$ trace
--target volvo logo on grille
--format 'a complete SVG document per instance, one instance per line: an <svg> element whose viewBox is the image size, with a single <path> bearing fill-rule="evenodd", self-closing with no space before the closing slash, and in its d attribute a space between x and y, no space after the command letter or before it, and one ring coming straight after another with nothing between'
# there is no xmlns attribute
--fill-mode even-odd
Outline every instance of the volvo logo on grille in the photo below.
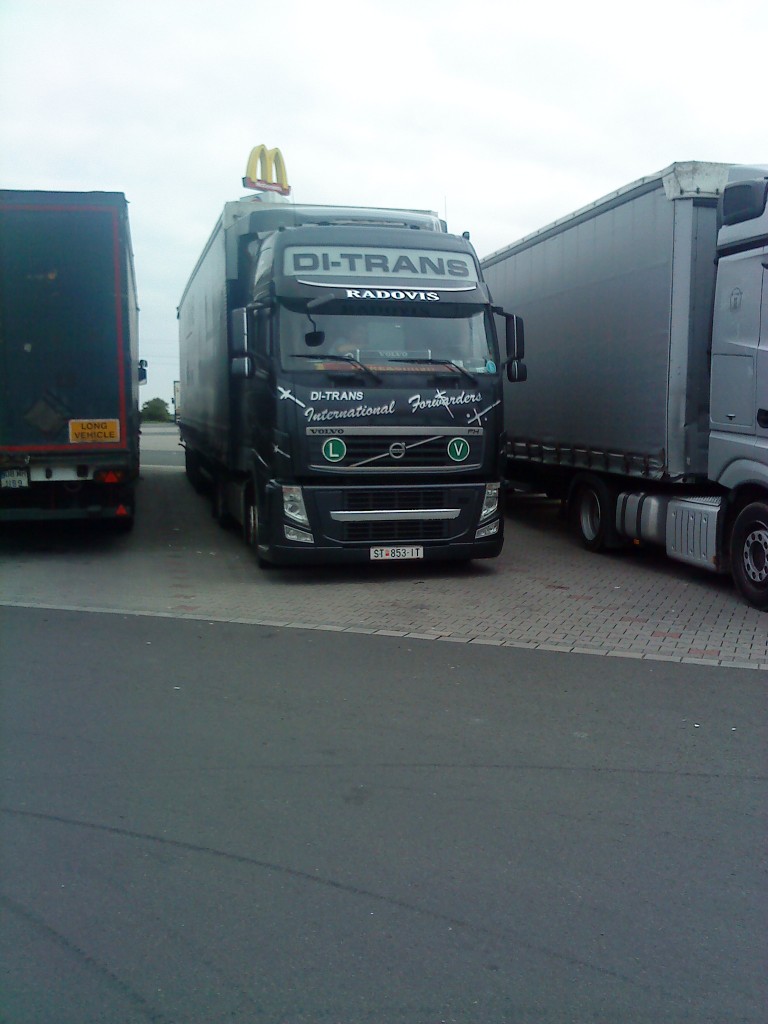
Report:
<svg viewBox="0 0 768 1024"><path fill-rule="evenodd" d="M398 441L392 443L389 448L389 453L392 459L397 460L402 459L406 452L406 442Z"/></svg>

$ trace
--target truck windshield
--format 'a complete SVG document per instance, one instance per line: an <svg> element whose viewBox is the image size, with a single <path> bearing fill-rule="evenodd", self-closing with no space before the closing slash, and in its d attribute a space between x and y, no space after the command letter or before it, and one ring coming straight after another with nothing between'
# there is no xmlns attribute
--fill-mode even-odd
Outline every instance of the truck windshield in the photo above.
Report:
<svg viewBox="0 0 768 1024"><path fill-rule="evenodd" d="M282 307L279 316L279 344L283 369L324 371L325 363L336 355L359 361L377 372L401 372L405 369L415 372L434 372L434 363L452 364L472 374L495 373L496 367L492 338L485 312L454 306L455 315L408 315L399 310L397 315L328 314L318 310L310 315Z"/></svg>

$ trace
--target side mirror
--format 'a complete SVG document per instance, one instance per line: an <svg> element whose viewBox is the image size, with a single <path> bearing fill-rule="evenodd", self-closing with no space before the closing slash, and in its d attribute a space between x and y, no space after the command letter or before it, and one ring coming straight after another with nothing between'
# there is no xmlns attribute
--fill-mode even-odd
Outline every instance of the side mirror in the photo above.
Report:
<svg viewBox="0 0 768 1024"><path fill-rule="evenodd" d="M525 353L524 326L522 318L513 314L504 314L505 318L505 332L507 360L521 360Z"/></svg>
<svg viewBox="0 0 768 1024"><path fill-rule="evenodd" d="M325 340L325 331L314 330L313 331L307 332L304 337L305 343L310 348L321 346Z"/></svg>
<svg viewBox="0 0 768 1024"><path fill-rule="evenodd" d="M139 385L146 384L147 382L147 360L141 359L138 364L138 381Z"/></svg>
<svg viewBox="0 0 768 1024"><path fill-rule="evenodd" d="M231 311L231 334L232 352L243 353L249 351L248 336L248 311L244 308L237 308Z"/></svg>
<svg viewBox="0 0 768 1024"><path fill-rule="evenodd" d="M231 373L232 377L242 379L247 379L252 377L254 373L253 361L249 355L240 357L236 357L231 360Z"/></svg>
<svg viewBox="0 0 768 1024"><path fill-rule="evenodd" d="M512 359L507 362L507 379L512 383L520 383L527 380L527 366L522 360L516 359Z"/></svg>

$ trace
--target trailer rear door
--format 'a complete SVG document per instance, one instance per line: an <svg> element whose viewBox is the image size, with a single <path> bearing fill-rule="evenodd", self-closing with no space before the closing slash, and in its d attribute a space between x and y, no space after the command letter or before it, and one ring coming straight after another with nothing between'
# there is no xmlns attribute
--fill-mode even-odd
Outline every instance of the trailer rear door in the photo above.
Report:
<svg viewBox="0 0 768 1024"><path fill-rule="evenodd" d="M119 209L113 206L37 203L0 203L0 441L0 449L12 450L63 450L125 447L126 438L125 370Z"/></svg>

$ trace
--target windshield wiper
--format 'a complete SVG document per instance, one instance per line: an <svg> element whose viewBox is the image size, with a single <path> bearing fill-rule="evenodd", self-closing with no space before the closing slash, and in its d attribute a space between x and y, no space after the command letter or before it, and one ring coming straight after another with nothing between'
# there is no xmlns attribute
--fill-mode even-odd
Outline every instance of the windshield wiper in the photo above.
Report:
<svg viewBox="0 0 768 1024"><path fill-rule="evenodd" d="M450 359L438 359L429 357L427 358L398 358L390 359L389 362L415 364L427 364L451 367L456 371L464 376L474 384L477 385L477 378L472 375L462 366Z"/></svg>
<svg viewBox="0 0 768 1024"><path fill-rule="evenodd" d="M382 378L369 367L354 357L346 354L298 353L293 353L292 358L311 359L325 361L339 361L349 363L358 368L371 377L376 383L380 384L383 382Z"/></svg>

